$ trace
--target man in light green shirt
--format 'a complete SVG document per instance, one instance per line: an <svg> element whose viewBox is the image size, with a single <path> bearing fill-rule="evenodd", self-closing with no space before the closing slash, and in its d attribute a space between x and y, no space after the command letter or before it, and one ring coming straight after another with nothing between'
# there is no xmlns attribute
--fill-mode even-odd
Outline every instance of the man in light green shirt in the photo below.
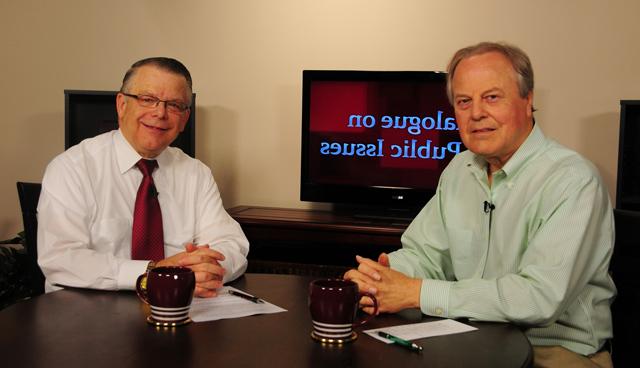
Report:
<svg viewBox="0 0 640 368"><path fill-rule="evenodd" d="M402 236L403 249L387 255L383 253L377 261L358 257L359 267L346 273L345 278L354 280L364 289L376 294L381 312L395 312L405 308L418 307L426 314L440 317L512 322L524 327L534 349L534 365L539 366L612 366L608 351L602 350L612 333L610 305L616 292L608 270L614 240L612 208L604 185L595 167L578 154L545 137L533 118L533 73L529 59L520 49L506 44L482 43L458 51L449 64L448 93L454 107L462 141L468 149L454 158L441 176L437 192ZM365 311L371 312L370 299L365 297L362 301Z"/></svg>

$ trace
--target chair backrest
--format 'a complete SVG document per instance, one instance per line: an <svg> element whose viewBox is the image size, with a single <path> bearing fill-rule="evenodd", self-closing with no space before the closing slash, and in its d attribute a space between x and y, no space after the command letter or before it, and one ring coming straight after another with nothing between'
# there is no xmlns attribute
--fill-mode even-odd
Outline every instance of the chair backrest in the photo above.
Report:
<svg viewBox="0 0 640 368"><path fill-rule="evenodd" d="M29 273L28 277L30 285L34 295L38 295L44 293L44 276L37 262L37 230L38 226L37 215L37 207L41 190L41 183L35 183L17 182L17 187L22 213L25 237L25 246L27 253L28 262L27 269Z"/></svg>
<svg viewBox="0 0 640 368"><path fill-rule="evenodd" d="M640 309L640 273L638 269L640 265L640 211L631 211L614 209L616 237L614 251L611 262L610 271L619 293L612 306L613 328L614 333L612 355L614 366L626 367L636 365L629 363L637 361L637 339L640 323L636 315Z"/></svg>

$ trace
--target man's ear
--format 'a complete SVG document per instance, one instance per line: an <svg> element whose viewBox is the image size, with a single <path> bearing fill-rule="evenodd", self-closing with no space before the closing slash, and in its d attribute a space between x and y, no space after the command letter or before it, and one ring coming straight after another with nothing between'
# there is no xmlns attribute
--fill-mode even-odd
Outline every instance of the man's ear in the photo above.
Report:
<svg viewBox="0 0 640 368"><path fill-rule="evenodd" d="M119 92L116 96L116 107L119 120L122 118L126 104L127 103L125 97L122 93Z"/></svg>
<svg viewBox="0 0 640 368"><path fill-rule="evenodd" d="M190 109L185 112L181 122L179 123L180 125L180 130L178 131L182 132L185 128L190 116L191 111Z"/></svg>
<svg viewBox="0 0 640 368"><path fill-rule="evenodd" d="M527 116L532 119L534 110L533 103L533 93L531 90L526 98L527 102Z"/></svg>

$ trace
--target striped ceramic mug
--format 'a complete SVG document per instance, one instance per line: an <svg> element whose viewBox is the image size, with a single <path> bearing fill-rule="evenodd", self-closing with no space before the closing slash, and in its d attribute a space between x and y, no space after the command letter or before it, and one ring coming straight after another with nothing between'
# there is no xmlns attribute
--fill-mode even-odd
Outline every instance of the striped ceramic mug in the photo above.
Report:
<svg viewBox="0 0 640 368"><path fill-rule="evenodd" d="M139 276L136 283L136 290L140 299L149 305L151 310L151 315L148 322L158 325L175 326L189 322L189 310L192 300L195 287L195 276L192 270L186 267L157 267L144 274Z"/></svg>
<svg viewBox="0 0 640 368"><path fill-rule="evenodd" d="M352 329L363 324L377 314L377 300L372 294L359 292L358 284L352 281L340 279L321 279L310 282L308 301L313 325L312 338L322 342L331 343L342 343L354 340L358 335ZM363 295L370 297L374 303L374 312L361 321L355 321L360 299Z"/></svg>

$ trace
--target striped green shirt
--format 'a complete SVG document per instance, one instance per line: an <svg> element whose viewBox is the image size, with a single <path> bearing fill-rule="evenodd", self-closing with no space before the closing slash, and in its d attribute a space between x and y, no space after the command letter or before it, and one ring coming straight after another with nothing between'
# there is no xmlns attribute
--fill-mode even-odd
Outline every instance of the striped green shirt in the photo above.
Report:
<svg viewBox="0 0 640 368"><path fill-rule="evenodd" d="M437 192L411 224L402 237L403 249L390 254L391 267L410 276L423 279L421 291L421 310L428 315L452 318L467 317L474 320L511 322L523 326L532 345L559 345L584 355L596 352L612 334L610 304L617 291L608 273L614 238L612 210L608 194L596 169L583 157L551 140L547 139L536 124L527 139L501 170L494 172L492 186L488 184L485 160L469 151L457 155L442 174ZM485 212L484 201L492 203L496 209Z"/></svg>

